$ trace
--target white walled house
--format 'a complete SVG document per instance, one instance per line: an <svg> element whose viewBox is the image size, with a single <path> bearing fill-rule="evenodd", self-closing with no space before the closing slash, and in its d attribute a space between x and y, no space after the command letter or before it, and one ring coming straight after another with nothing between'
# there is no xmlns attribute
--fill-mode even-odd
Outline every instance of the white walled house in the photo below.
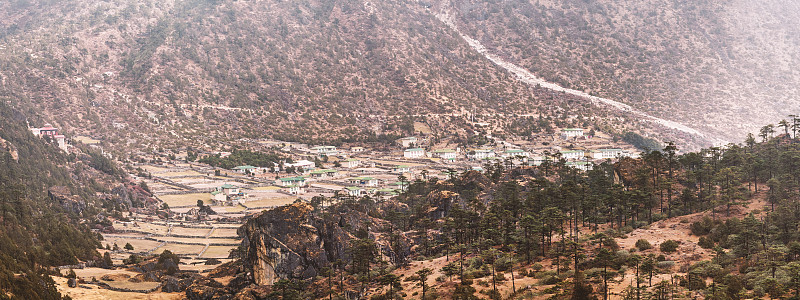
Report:
<svg viewBox="0 0 800 300"><path fill-rule="evenodd" d="M402 146L402 147L407 148L418 144L418 139L415 137L407 137L396 140L398 141L396 142Z"/></svg>
<svg viewBox="0 0 800 300"><path fill-rule="evenodd" d="M471 151L468 153L468 157L472 160L483 160L490 157L495 157L496 153L492 150L486 149L476 149L478 150Z"/></svg>
<svg viewBox="0 0 800 300"><path fill-rule="evenodd" d="M360 160L353 158L351 158L346 160L343 166L349 168L357 168L360 164L361 163Z"/></svg>
<svg viewBox="0 0 800 300"><path fill-rule="evenodd" d="M247 174L248 172L252 174L256 174L257 172L257 167L248 165L243 165L245 166L238 166L232 169L234 171L241 174Z"/></svg>
<svg viewBox="0 0 800 300"><path fill-rule="evenodd" d="M615 159L623 156L624 154L622 149L600 149L592 151L592 157L595 159Z"/></svg>
<svg viewBox="0 0 800 300"><path fill-rule="evenodd" d="M306 185L306 179L303 177L298 177L291 177L281 178L278 180L278 184L283 187L288 187L294 185L301 186L301 187Z"/></svg>
<svg viewBox="0 0 800 300"><path fill-rule="evenodd" d="M374 187L379 185L379 180L375 178L371 177L355 177L353 178L348 179L349 183L363 186L367 186Z"/></svg>
<svg viewBox="0 0 800 300"><path fill-rule="evenodd" d="M433 151L433 155L442 159L447 160L455 160L457 157L457 153L455 150L449 149L441 149Z"/></svg>
<svg viewBox="0 0 800 300"><path fill-rule="evenodd" d="M561 130L561 134L562 138L568 139L569 138L574 138L583 137L584 135L584 130L580 128L566 128Z"/></svg>
<svg viewBox="0 0 800 300"><path fill-rule="evenodd" d="M501 155L504 158L510 158L508 157L514 158L518 156L527 157L531 154L530 153L524 150L520 149L509 149L504 151Z"/></svg>
<svg viewBox="0 0 800 300"><path fill-rule="evenodd" d="M293 167L301 169L304 172L315 169L316 165L315 163L307 160L301 160L294 163L289 164L285 164L286 167Z"/></svg>
<svg viewBox="0 0 800 300"><path fill-rule="evenodd" d="M422 148L412 148L410 149L406 149L403 154L404 159L405 158L409 158L413 159L417 158L421 158L425 157L425 150Z"/></svg>
<svg viewBox="0 0 800 300"><path fill-rule="evenodd" d="M563 158L567 160L582 160L585 156L585 152L582 150L571 150L569 151L562 151L560 152Z"/></svg>
<svg viewBox="0 0 800 300"><path fill-rule="evenodd" d="M588 171L593 169L593 163L589 162L581 161L578 161L574 162L567 162L565 166L569 167L584 171Z"/></svg>
<svg viewBox="0 0 800 300"><path fill-rule="evenodd" d="M320 156L334 156L338 154L338 152L336 146L318 146L311 148L312 152Z"/></svg>
<svg viewBox="0 0 800 300"><path fill-rule="evenodd" d="M534 157L529 157L528 161L528 165L533 166L538 166L542 164L545 160L545 157L543 156L532 156Z"/></svg>

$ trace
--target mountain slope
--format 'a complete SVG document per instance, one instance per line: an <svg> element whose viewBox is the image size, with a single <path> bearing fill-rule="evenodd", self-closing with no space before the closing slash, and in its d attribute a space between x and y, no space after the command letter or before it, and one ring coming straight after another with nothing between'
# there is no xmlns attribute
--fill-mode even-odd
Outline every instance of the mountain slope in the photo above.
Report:
<svg viewBox="0 0 800 300"><path fill-rule="evenodd" d="M468 1L454 0L438 2L437 10L450 12L461 30L499 55L530 70L536 75L563 86L622 101L661 117L680 122L730 141L740 141L742 131L754 133L764 120L775 122L798 109L795 100L800 94L794 83L800 79L800 74L794 71L800 64L798 25L800 6L794 1L775 0L753 3L749 1L683 1L679 0L617 1L600 0L586 1Z"/></svg>
<svg viewBox="0 0 800 300"><path fill-rule="evenodd" d="M116 146L135 146L139 149L209 143L246 137L267 137L308 142L369 139L382 134L411 134L402 129L408 117L434 114L463 115L467 113L490 114L503 113L502 119L513 118L513 114L550 116L568 126L578 119L597 117L590 122L620 131L640 127L635 121L622 122L608 118L627 116L591 105L583 99L524 84L477 53L454 32L437 19L425 3L413 1L215 1L189 0L128 2L123 0L101 1L70 0L57 2L35 1L0 4L0 36L6 46L0 50L0 95L12 100L17 107L31 114L42 112L71 133L97 136Z"/></svg>

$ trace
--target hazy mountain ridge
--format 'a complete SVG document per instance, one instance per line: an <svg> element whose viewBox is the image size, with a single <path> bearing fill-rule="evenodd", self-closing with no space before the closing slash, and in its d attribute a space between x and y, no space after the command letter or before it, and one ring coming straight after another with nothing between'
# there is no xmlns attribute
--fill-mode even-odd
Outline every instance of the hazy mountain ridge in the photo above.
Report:
<svg viewBox="0 0 800 300"><path fill-rule="evenodd" d="M763 120L775 122L796 110L791 101L800 94L794 85L800 75L795 70L800 63L797 34L798 4L790 1L747 2L679 1L652 0L648 1L443 1L437 9L452 11L463 31L499 54L529 69L539 76L562 85L605 97L621 100L637 107L723 137L731 141L740 141L742 131L756 132Z"/></svg>
<svg viewBox="0 0 800 300"><path fill-rule="evenodd" d="M581 99L525 85L471 49L458 35L443 25L424 4L411 1L314 1L301 3L270 1L150 1L134 4L122 0L98 2L77 0L57 2L5 3L1 37L8 45L0 50L0 96L4 96L32 115L39 112L71 133L90 134L116 144L151 145L154 137L171 137L173 145L243 137L269 137L310 142L345 138L350 139L385 133L409 134L400 129L407 120L393 116L434 114L505 113L505 120L513 114L541 114L570 124L575 116L607 118L609 110L581 103ZM597 121L591 122L621 132L637 122Z"/></svg>

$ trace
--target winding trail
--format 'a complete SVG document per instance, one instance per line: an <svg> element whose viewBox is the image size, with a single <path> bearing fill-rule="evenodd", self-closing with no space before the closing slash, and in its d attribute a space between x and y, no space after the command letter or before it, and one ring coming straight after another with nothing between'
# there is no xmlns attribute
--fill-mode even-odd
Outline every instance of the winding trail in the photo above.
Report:
<svg viewBox="0 0 800 300"><path fill-rule="evenodd" d="M582 91L562 87L557 84L549 82L536 76L526 69L505 60L499 56L492 53L478 41L462 33L456 26L452 16L447 13L436 13L435 16L453 30L475 50L495 64L505 69L516 76L519 80L530 85L538 85L551 90L562 92L589 99L595 104L600 104L612 107L621 111L627 112L633 115L665 127L681 131L690 134L702 137L706 137L704 134L695 129L677 122L667 120L650 115L635 109L629 105L613 100L590 95Z"/></svg>

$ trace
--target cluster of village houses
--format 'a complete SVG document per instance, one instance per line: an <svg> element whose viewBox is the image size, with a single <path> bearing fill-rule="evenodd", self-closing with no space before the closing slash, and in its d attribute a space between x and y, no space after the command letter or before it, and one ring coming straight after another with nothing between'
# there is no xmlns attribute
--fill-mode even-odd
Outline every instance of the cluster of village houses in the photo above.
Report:
<svg viewBox="0 0 800 300"><path fill-rule="evenodd" d="M531 150L505 147L501 148L453 149L426 149L420 146L424 142L416 137L406 137L396 141L402 152L374 153L362 147L352 147L346 150L339 149L335 146L320 146L310 147L303 145L291 149L304 159L295 162L283 164L283 170L291 166L298 175L276 178L274 183L285 193L293 195L303 195L312 183L323 184L340 187L337 191L340 195L359 196L369 195L373 196L394 195L403 190L409 183L396 180L402 176L411 180L418 177L423 169L453 170L466 169L482 170L481 166L496 160L512 159L518 163L537 166L548 160L562 158L566 160L566 165L581 170L592 170L594 163L638 155L632 151L616 148L584 149L551 149L552 151L537 153ZM247 196L237 186L225 185L212 192L213 197L218 203L237 204ZM261 174L275 172L282 168L278 166L263 168L245 165L235 167L231 171L242 174ZM579 128L561 129L559 139L575 141L586 138L584 130ZM316 157L334 158L338 163L336 168L323 168L312 161Z"/></svg>

